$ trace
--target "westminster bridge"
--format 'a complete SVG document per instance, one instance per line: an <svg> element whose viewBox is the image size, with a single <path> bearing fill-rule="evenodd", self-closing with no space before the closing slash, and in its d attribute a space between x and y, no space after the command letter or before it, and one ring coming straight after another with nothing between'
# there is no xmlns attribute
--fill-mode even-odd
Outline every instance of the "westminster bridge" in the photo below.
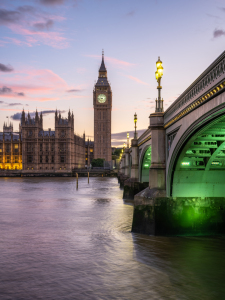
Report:
<svg viewBox="0 0 225 300"><path fill-rule="evenodd" d="M119 178L124 187L124 198L134 198L134 210L133 231L151 234L206 234L225 233L225 50L171 105L167 110L163 113L163 102L159 96L160 101L156 101L156 112L150 115L150 123L148 128L138 139L135 134L130 147L125 148L121 161ZM148 187L141 191L145 182Z"/></svg>

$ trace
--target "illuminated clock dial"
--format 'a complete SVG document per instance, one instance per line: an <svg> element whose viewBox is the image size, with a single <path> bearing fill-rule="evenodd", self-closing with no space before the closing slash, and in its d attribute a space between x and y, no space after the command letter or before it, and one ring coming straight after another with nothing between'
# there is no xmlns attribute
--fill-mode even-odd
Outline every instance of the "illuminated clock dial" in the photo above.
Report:
<svg viewBox="0 0 225 300"><path fill-rule="evenodd" d="M106 101L106 95L102 94L98 95L97 99L99 103L105 103Z"/></svg>

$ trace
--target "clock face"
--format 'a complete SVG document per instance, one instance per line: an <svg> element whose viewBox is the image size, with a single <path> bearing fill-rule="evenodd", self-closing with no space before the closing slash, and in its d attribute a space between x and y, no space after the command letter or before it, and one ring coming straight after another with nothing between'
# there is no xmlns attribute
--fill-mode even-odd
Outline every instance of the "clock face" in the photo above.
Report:
<svg viewBox="0 0 225 300"><path fill-rule="evenodd" d="M97 99L99 103L105 103L106 101L106 95L102 94L98 95Z"/></svg>

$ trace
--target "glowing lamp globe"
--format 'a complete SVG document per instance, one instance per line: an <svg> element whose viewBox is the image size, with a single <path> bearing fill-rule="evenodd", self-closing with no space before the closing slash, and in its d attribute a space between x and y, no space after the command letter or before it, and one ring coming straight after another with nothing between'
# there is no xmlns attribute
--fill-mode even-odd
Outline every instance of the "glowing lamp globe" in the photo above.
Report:
<svg viewBox="0 0 225 300"><path fill-rule="evenodd" d="M163 76L163 67L161 65L158 69L158 71L157 71L160 78Z"/></svg>
<svg viewBox="0 0 225 300"><path fill-rule="evenodd" d="M159 69L162 65L162 60L161 62L160 57L158 57L158 62L157 60L156 65L157 69Z"/></svg>

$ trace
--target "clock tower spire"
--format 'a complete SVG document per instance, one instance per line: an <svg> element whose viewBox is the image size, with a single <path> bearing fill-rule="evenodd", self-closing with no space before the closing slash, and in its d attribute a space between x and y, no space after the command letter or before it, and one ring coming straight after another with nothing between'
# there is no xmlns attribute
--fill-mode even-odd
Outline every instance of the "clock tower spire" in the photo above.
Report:
<svg viewBox="0 0 225 300"><path fill-rule="evenodd" d="M110 162L112 157L111 146L111 121L112 99L112 94L111 87L108 81L107 76L107 70L105 66L104 57L104 50L102 53L102 58L101 65L99 69L99 73L98 80L94 87L93 94L94 118L94 159L100 158L104 158L106 162Z"/></svg>

